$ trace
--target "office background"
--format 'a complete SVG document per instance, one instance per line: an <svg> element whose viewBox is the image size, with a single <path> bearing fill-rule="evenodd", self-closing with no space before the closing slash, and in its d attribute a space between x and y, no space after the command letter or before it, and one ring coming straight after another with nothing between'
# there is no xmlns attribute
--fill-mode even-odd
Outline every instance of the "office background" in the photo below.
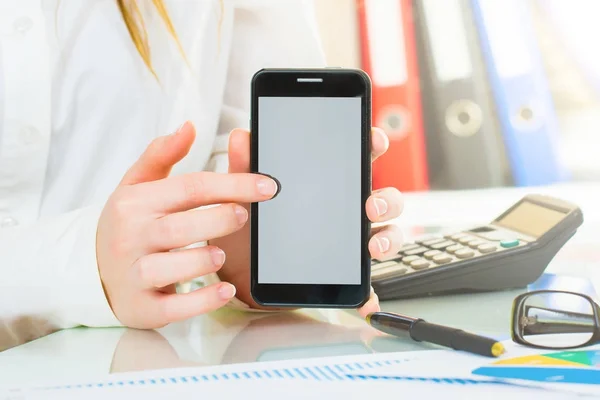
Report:
<svg viewBox="0 0 600 400"><path fill-rule="evenodd" d="M506 186L535 186L564 181L600 180L600 133L600 51L594 43L600 35L600 2L593 0L515 0L498 2L494 0L315 0L318 25L329 65L367 69L373 80L373 124L386 128L392 140L389 155L374 168L374 186L396 186L405 191L476 188ZM469 71L461 70L460 57L470 57ZM398 126L410 119L415 122L404 132L398 132ZM455 122L448 116L454 112Z"/></svg>

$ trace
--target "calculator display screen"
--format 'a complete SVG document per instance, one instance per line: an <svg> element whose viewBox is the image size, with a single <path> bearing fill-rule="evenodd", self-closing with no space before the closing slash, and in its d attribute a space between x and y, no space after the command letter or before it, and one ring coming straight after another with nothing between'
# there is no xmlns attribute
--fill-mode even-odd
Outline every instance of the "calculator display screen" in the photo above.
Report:
<svg viewBox="0 0 600 400"><path fill-rule="evenodd" d="M544 234L566 217L567 213L541 206L532 202L524 201L519 204L506 215L499 219L496 223L502 226L531 236L538 237Z"/></svg>

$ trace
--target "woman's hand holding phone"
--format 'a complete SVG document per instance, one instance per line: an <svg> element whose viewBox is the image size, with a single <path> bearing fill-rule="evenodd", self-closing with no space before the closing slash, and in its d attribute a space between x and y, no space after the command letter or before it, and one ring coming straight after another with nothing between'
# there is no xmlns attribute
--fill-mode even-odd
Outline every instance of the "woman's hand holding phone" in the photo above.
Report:
<svg viewBox="0 0 600 400"><path fill-rule="evenodd" d="M237 289L237 295L241 300L255 308L263 308L253 300L250 291L250 234L249 223L242 228L229 236L211 240L210 243L223 249L227 254L227 260L223 268L217 272L221 280L233 283ZM376 223L384 223L400 216L403 208L403 200L400 192L394 188L385 188L372 193L366 204L366 212L370 221ZM402 233L397 226L390 224L372 230L373 234L369 242L369 250L372 258L385 259L397 253L402 245ZM231 132L229 147L229 172L233 174L246 173L250 170L250 133L245 130L238 129ZM372 128L371 136L372 161L384 154L388 149L389 141L385 132L378 128ZM372 289L370 299L357 311L363 316L379 310L379 299ZM247 210L251 209L248 204L244 204Z"/></svg>
<svg viewBox="0 0 600 400"><path fill-rule="evenodd" d="M277 191L276 183L268 177L248 173L250 152L249 132L241 130L232 131L230 142L230 174L201 172L169 177L172 167L187 154L195 138L195 129L187 122L174 134L156 139L126 174L106 204L100 217L97 233L97 260L101 279L111 308L121 323L132 328L151 329L215 310L227 304L236 294L243 301L257 308L249 291L249 245L248 203L268 201ZM372 194L366 206L369 219L374 222L383 222L397 217L402 209L402 200L397 190L385 189ZM387 226L375 233L368 245L373 258L383 258L398 251L401 244L400 230L393 226ZM216 271L223 281L185 294L175 293L176 283L199 277ZM373 129L372 136L373 159L387 151L388 141L386 135L380 129ZM370 300L359 310L363 315L379 309L377 296L372 292ZM209 241L209 246L171 251L202 241Z"/></svg>

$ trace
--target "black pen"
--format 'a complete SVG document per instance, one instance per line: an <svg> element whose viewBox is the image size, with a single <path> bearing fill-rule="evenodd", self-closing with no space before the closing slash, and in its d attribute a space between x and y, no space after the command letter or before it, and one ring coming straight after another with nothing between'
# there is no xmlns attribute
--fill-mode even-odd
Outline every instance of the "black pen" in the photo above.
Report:
<svg viewBox="0 0 600 400"><path fill-rule="evenodd" d="M396 336L402 337L408 334L413 340L435 344L442 346L490 357L497 357L504 353L504 346L496 340L468 333L462 330L445 326L430 323L419 318L415 318L393 313L381 312L376 312L367 315L366 320L373 327L385 333Z"/></svg>

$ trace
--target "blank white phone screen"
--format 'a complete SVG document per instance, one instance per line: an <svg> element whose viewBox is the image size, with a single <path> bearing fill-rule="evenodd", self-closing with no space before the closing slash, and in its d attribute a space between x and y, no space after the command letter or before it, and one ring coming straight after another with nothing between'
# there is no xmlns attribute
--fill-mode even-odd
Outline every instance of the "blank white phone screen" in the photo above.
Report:
<svg viewBox="0 0 600 400"><path fill-rule="evenodd" d="M321 284L358 285L361 281L361 97L260 97L258 104L258 170L277 179L281 185L281 191L275 198L258 204L258 284Z"/></svg>

